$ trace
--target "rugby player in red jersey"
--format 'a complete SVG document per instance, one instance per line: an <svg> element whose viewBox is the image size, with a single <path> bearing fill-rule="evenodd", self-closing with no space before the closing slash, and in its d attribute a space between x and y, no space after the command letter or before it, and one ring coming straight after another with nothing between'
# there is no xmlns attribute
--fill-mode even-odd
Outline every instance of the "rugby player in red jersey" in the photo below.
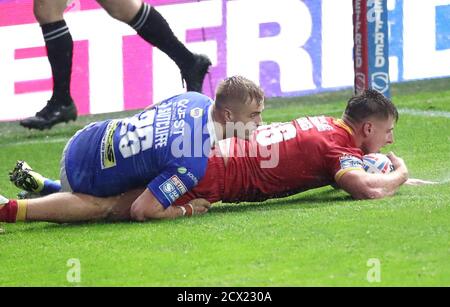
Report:
<svg viewBox="0 0 450 307"><path fill-rule="evenodd" d="M249 141L234 139L223 140L215 150L215 156L209 159L207 173L198 186L183 196L177 203L185 203L195 198L203 198L211 202L261 201L270 198L282 197L318 187L334 184L346 191L356 199L375 199L393 195L408 178L408 170L403 160L392 153L389 156L396 170L388 174L371 174L364 172L362 158L364 154L378 152L383 146L394 143L393 127L398 118L398 113L392 102L374 90L367 90L364 94L350 99L342 119L321 116L317 117L302 117L287 123L279 123L260 127Z"/></svg>

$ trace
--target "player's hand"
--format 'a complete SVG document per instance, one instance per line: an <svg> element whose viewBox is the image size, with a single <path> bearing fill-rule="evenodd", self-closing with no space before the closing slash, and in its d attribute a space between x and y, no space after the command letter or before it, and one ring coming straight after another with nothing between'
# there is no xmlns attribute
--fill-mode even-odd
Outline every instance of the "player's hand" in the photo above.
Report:
<svg viewBox="0 0 450 307"><path fill-rule="evenodd" d="M189 217L195 215L199 215L207 213L211 205L208 201L202 198L192 200L186 204L177 206L181 209L182 216L186 216Z"/></svg>
<svg viewBox="0 0 450 307"><path fill-rule="evenodd" d="M398 157L392 152L391 152L387 154L387 156L391 161L393 165L395 170L401 172L407 179L408 175L408 170L404 161L402 158Z"/></svg>
<svg viewBox="0 0 450 307"><path fill-rule="evenodd" d="M197 198L199 199L195 199L189 202L192 205L193 209L193 214L191 215L199 215L207 213L210 207L211 207L211 203L207 201L208 200L201 198Z"/></svg>

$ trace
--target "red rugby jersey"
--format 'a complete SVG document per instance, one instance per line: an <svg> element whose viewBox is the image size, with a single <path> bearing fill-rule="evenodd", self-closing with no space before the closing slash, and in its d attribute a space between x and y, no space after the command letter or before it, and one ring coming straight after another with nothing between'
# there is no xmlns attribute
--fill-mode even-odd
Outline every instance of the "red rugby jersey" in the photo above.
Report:
<svg viewBox="0 0 450 307"><path fill-rule="evenodd" d="M267 199L287 196L310 189L328 185L335 182L347 171L357 169L363 170L362 165L363 152L355 144L352 130L342 120L329 117L320 116L318 117L304 117L285 123L277 123L261 127L254 133L249 141L234 138L221 141L213 152L213 156L209 158L207 170L205 176L193 190L184 195L176 204L183 204L194 198L205 198L211 202L222 201L227 202L250 201L261 201ZM228 162L225 168L224 159Z"/></svg>

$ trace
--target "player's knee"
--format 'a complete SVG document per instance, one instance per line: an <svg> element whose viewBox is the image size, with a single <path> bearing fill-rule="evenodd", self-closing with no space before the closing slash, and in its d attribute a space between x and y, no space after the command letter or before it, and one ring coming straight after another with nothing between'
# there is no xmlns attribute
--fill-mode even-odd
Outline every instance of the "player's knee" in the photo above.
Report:
<svg viewBox="0 0 450 307"><path fill-rule="evenodd" d="M44 24L50 23L52 19L52 15L48 12L44 11L39 7L36 7L35 5L33 12L34 12L34 15L39 24L43 25Z"/></svg>
<svg viewBox="0 0 450 307"><path fill-rule="evenodd" d="M118 5L116 1L112 1L104 0L103 1L97 0L101 5L107 12L113 18L123 22L128 23L135 17L139 10L143 2L139 0L133 0L128 2L127 5Z"/></svg>
<svg viewBox="0 0 450 307"><path fill-rule="evenodd" d="M62 0L55 1L53 0L34 0L33 12L36 19L40 25L58 21L63 19L63 14L66 7L66 2Z"/></svg>
<svg viewBox="0 0 450 307"><path fill-rule="evenodd" d="M89 211L92 217L99 220L106 219L110 214L113 208L113 204L110 198L103 198L90 195L84 194L75 193L76 196L81 200Z"/></svg>
<svg viewBox="0 0 450 307"><path fill-rule="evenodd" d="M105 8L106 11L111 17L120 21L125 21L122 19L124 19L122 14L120 10L113 8Z"/></svg>

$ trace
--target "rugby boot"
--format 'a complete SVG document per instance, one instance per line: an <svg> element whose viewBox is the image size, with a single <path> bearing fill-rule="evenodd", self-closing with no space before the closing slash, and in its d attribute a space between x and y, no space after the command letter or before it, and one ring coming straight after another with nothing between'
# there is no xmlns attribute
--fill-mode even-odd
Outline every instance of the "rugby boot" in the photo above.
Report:
<svg viewBox="0 0 450 307"><path fill-rule="evenodd" d="M39 174L33 171L33 169L24 161L17 161L15 166L13 170L9 174L10 181L17 187L25 191L39 193L44 187L44 178Z"/></svg>
<svg viewBox="0 0 450 307"><path fill-rule="evenodd" d="M198 54L194 54L195 61L193 65L181 70L182 79L186 82L187 91L192 91L201 93L204 79L207 73L209 68L212 64L210 60L207 56Z"/></svg>
<svg viewBox="0 0 450 307"><path fill-rule="evenodd" d="M20 125L27 128L32 129L44 130L45 129L50 129L56 124L64 122L75 121L77 117L77 109L72 99L70 99L70 103L66 105L59 103L55 99L51 98L47 104L41 111L37 112L35 116L24 119L20 121Z"/></svg>

